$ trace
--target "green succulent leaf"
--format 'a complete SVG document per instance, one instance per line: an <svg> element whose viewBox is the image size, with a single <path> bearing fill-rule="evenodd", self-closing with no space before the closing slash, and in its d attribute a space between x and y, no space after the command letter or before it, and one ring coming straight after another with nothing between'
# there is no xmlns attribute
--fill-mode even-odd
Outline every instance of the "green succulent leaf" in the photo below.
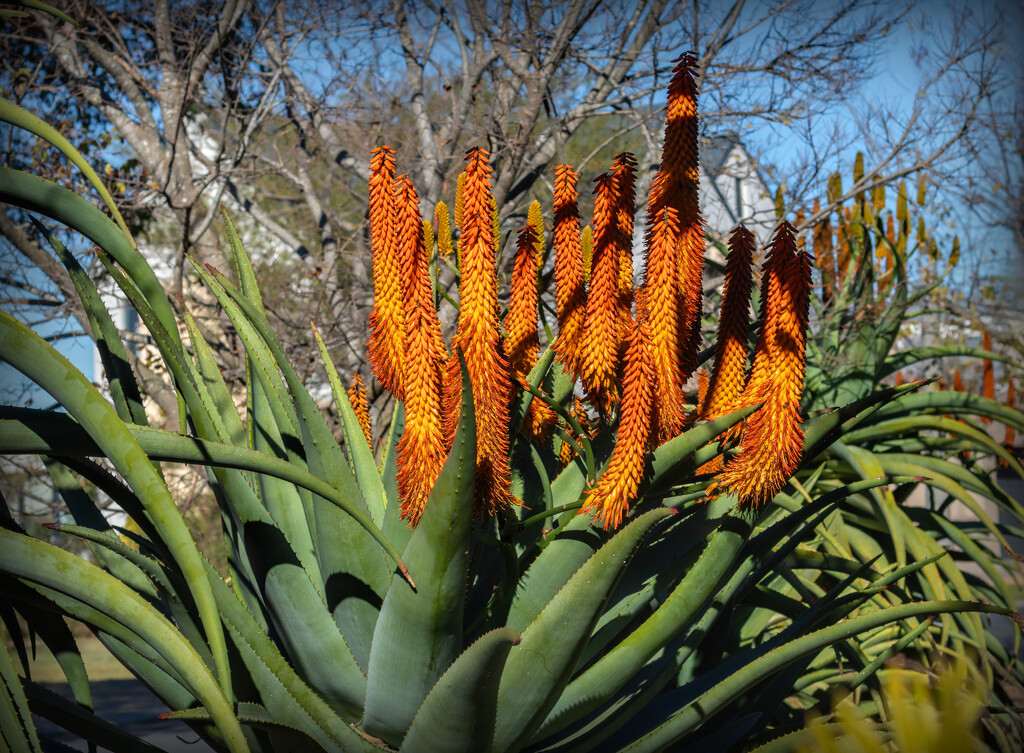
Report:
<svg viewBox="0 0 1024 753"><path fill-rule="evenodd" d="M556 594L540 613L522 632L522 640L510 652L500 685L493 751L514 751L532 735L554 705L566 684L604 605L635 550L654 526L671 515L672 510L656 509L635 518L592 555Z"/></svg>
<svg viewBox="0 0 1024 753"><path fill-rule="evenodd" d="M476 433L471 384L460 353L463 386L461 414L452 449L436 481L403 556L417 580L415 589L402 579L394 579L381 607L371 651L363 729L395 745L399 744L431 688L456 659L461 651L468 561L467 552L474 500L476 457Z"/></svg>
<svg viewBox="0 0 1024 753"><path fill-rule="evenodd" d="M518 642L520 636L509 628L499 628L480 637L458 658L433 687L416 715L400 750L409 753L473 753L489 750L492 743L500 679L509 650Z"/></svg>

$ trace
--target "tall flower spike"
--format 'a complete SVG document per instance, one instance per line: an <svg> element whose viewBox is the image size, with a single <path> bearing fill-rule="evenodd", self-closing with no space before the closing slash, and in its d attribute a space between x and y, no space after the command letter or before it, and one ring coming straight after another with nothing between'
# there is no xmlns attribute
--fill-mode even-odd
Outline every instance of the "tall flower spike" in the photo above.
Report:
<svg viewBox="0 0 1024 753"><path fill-rule="evenodd" d="M370 164L369 197L369 212L374 283L374 303L369 320L370 331L367 346L367 352L373 374L384 388L401 398L403 391L402 387L404 340L404 307L402 295L403 276L400 258L398 214L394 191L395 175L395 151L385 145L373 151Z"/></svg>
<svg viewBox="0 0 1024 753"><path fill-rule="evenodd" d="M420 301L413 301L406 312L406 354L405 427L397 449L397 478L402 518L407 520L410 526L415 526L423 512L431 490L444 462L446 450L441 419L441 364L437 359L432 334L433 325L427 311Z"/></svg>
<svg viewBox="0 0 1024 753"><path fill-rule="evenodd" d="M649 332L647 323L641 319L631 329L625 361L621 417L616 433L616 441L607 468L586 495L581 513L595 512L595 522L607 529L617 528L626 514L643 478L649 441L651 399L654 382L654 363L651 357Z"/></svg>
<svg viewBox="0 0 1024 753"><path fill-rule="evenodd" d="M698 62L694 53L690 52L679 57L668 92L665 139L662 170L667 178L662 185L665 204L677 207L679 212L680 233L676 248L679 279L677 294L680 314L678 320L679 379L685 384L696 368L700 337L700 318L703 299L702 278L705 242L703 223L699 209L699 171L697 87L692 74Z"/></svg>
<svg viewBox="0 0 1024 753"><path fill-rule="evenodd" d="M693 73L697 61L694 53L688 52L678 59L669 88L662 166L652 185L649 195L645 241L648 267L642 304L651 309L649 316L652 326L659 329L671 325L676 330L672 336L653 331L653 344L659 377L656 408L657 442L662 442L682 431L682 388L697 367L697 351L700 340L700 317L703 297L702 284L704 234L698 201L699 175L698 146L697 91ZM663 281L657 293L651 290L654 280L665 273L661 266L670 264L672 268L672 300L659 302L660 315L653 310L659 297L668 292ZM674 350L670 356L663 352L670 341ZM666 307L672 307L675 311L669 315ZM671 253L671 259L662 258Z"/></svg>
<svg viewBox="0 0 1024 753"><path fill-rule="evenodd" d="M993 400L995 396L994 379L994 371L992 359L986 357L983 361L983 397ZM983 337L983 348L991 352L992 344L990 332L986 331ZM990 423L991 419L987 417L982 417L983 423Z"/></svg>
<svg viewBox="0 0 1024 753"><path fill-rule="evenodd" d="M401 243L404 275L403 296L405 304L405 367L404 384L405 428L397 451L397 478L402 517L412 525L417 523L444 460L446 450L443 432L441 410L442 371L446 353L439 320L436 311L418 197L411 181L403 175L397 181L397 201L400 213Z"/></svg>
<svg viewBox="0 0 1024 753"><path fill-rule="evenodd" d="M578 353L582 333L586 302L583 268L582 247L576 185L578 178L571 166L563 164L557 167L554 191L554 230L556 302L556 309L559 331L554 347L560 361L572 375L579 377Z"/></svg>
<svg viewBox="0 0 1024 753"><path fill-rule="evenodd" d="M702 403L701 418L711 420L736 410L743 391L747 368L748 336L752 279L754 236L744 225L734 230L730 238L722 297L722 304L716 343L716 357L709 384L707 399ZM722 456L718 455L699 469L700 473L716 472L722 468Z"/></svg>
<svg viewBox="0 0 1024 753"><path fill-rule="evenodd" d="M535 263L538 274L542 267L544 262L545 240L543 215L541 206L539 201L533 200L529 206L527 217L527 224L534 229L534 237Z"/></svg>
<svg viewBox="0 0 1024 753"><path fill-rule="evenodd" d="M452 241L452 233L450 220L447 206L443 201L439 201L436 206L434 214L435 232L439 253L446 258L450 258L453 252Z"/></svg>
<svg viewBox="0 0 1024 753"><path fill-rule="evenodd" d="M539 345L537 318L536 230L530 223L520 230L517 240L517 249L512 276L508 308L505 319L506 338L505 349L513 377L522 383L537 360Z"/></svg>
<svg viewBox="0 0 1024 753"><path fill-rule="evenodd" d="M830 298L835 289L836 274L831 222L829 213L815 225L812 236L813 250L822 279L822 296L826 301ZM812 209L815 215L820 212L820 202L816 198Z"/></svg>
<svg viewBox="0 0 1024 753"><path fill-rule="evenodd" d="M491 513L514 504L511 489L508 436L511 383L508 364L500 350L497 304L496 252L492 214L493 199L490 190L490 168L487 161L488 153L480 148L468 152L463 191L462 234L460 245L460 311L454 345L463 351L472 387L476 414L477 456L476 469L476 498L478 511ZM458 379L458 368L448 367L447 378L451 381ZM446 388L445 401L451 401L457 390L450 386Z"/></svg>
<svg viewBox="0 0 1024 753"><path fill-rule="evenodd" d="M684 420L684 397L681 383L678 378L677 318L679 314L676 293L678 285L674 240L678 231L678 213L673 207L666 207L657 217L653 225L649 225L646 247L645 278L638 303L638 313L649 322L652 355L656 383L654 393L652 436L655 444L661 444L682 431Z"/></svg>
<svg viewBox="0 0 1024 753"><path fill-rule="evenodd" d="M427 248L425 234L419 208L419 200L413 182L405 174L396 179L397 188L396 193L399 210L401 256L404 275L402 292L407 312L413 303L423 307L423 321L431 339L431 358L439 365L445 361L446 351L439 320L436 311L435 300L429 266L431 248Z"/></svg>
<svg viewBox="0 0 1024 753"><path fill-rule="evenodd" d="M1012 377L1008 377L1007 394L1006 404L1011 410L1015 410L1015 386ZM1015 432L1014 427L1006 423L1006 431L1004 439L1004 445L1008 450L1014 446L1015 438Z"/></svg>
<svg viewBox="0 0 1024 753"><path fill-rule="evenodd" d="M463 221L463 197L464 191L465 173L461 173L457 180L455 205L454 206L454 222L456 227L461 229Z"/></svg>
<svg viewBox="0 0 1024 753"><path fill-rule="evenodd" d="M353 376L347 392L348 397L367 442L367 444L372 446L372 429L368 409L367 397L364 383L360 374L357 372Z"/></svg>
<svg viewBox="0 0 1024 753"><path fill-rule="evenodd" d="M632 153L624 152L615 157L612 168L615 179L615 231L614 240L616 252L619 258L619 289L620 299L619 306L621 314L623 332L629 327L630 310L633 302L633 275L632 252L635 212L635 184L637 163Z"/></svg>
<svg viewBox="0 0 1024 753"><path fill-rule="evenodd" d="M803 448L803 437L799 412L804 382L806 334L808 316L811 262L808 253L797 250L792 226L784 221L776 233L766 259L761 297L765 301L752 374L743 397L744 404L763 402L762 407L749 420L743 431L741 451L719 476L716 485L736 493L743 504L756 506L771 500L797 468Z"/></svg>
<svg viewBox="0 0 1024 753"><path fill-rule="evenodd" d="M752 283L753 250L755 242L753 234L743 225L734 230L730 238L722 297L722 304L716 343L716 357L710 380L708 397L701 417L711 420L736 409L738 401L743 392L747 364L750 299Z"/></svg>
<svg viewBox="0 0 1024 753"><path fill-rule="evenodd" d="M582 255L583 275L585 283L589 283L592 267L592 261L594 242L594 235L592 226L588 224L583 229L581 235Z"/></svg>
<svg viewBox="0 0 1024 753"><path fill-rule="evenodd" d="M538 226L531 221L521 229L517 239L517 252L514 265L508 308L505 320L506 337L505 350L514 379L525 387L527 376L537 362L539 347L538 323L537 256ZM557 415L549 405L537 399L531 399L521 431L529 438L536 441L544 441L557 420Z"/></svg>
<svg viewBox="0 0 1024 753"><path fill-rule="evenodd" d="M613 176L606 174L596 179L594 214L595 237L590 285L587 293L586 314L580 354L581 378L588 398L593 406L607 419L617 401L616 375L618 370L619 346L622 334L619 306L619 264L614 245L616 207Z"/></svg>
<svg viewBox="0 0 1024 753"><path fill-rule="evenodd" d="M699 417L706 403L709 383L709 379L707 370L702 368L698 370L698 384L695 415Z"/></svg>

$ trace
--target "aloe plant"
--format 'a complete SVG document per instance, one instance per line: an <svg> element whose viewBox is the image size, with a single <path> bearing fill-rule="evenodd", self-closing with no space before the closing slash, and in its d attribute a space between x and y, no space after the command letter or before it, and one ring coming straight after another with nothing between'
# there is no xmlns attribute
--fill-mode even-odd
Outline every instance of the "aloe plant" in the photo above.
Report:
<svg viewBox="0 0 1024 753"><path fill-rule="evenodd" d="M357 384L348 393L322 342L323 365L342 424L338 442L268 322L254 271L227 214L232 276L192 263L244 344L246 359L244 416L189 311L172 306L106 194L112 218L80 196L28 174L0 167L0 200L61 223L96 243L100 261L139 313L168 369L187 423L179 433L149 427L128 355L87 276L52 234L48 239L75 283L105 360L109 399L19 320L0 313L0 355L59 401L63 412L4 407L0 413L0 452L42 455L75 523L60 529L89 543L92 563L27 535L5 509L0 533L1 619L17 641L0 656L0 722L11 750L42 750L31 715L46 717L113 751L153 749L92 714L89 680L65 616L89 627L114 656L217 750L652 751L694 747L792 749L797 738L772 739L803 725L805 712L844 694L883 723L887 713L878 673L895 653L927 662L937 652L970 655L989 709L989 738L1008 751L1020 737L1005 687L1022 675L980 616L1013 614L1013 593L988 543L1020 531L1023 510L978 468L953 462L960 452L998 456L1020 474L1016 459L973 427L946 417L986 416L1024 432L1024 415L981 396L928 392L923 382L883 388L885 370L922 354L889 353L911 301L903 271L909 251L894 248L893 303L856 341L856 374L821 368L833 331L865 293L835 293L811 316L811 259L786 221L779 226L764 265L756 343L749 353L752 236L740 228L732 238L711 376L702 396L688 386L700 365L704 237L696 195L696 96L690 56L683 56L670 85L664 161L648 201L645 283L634 291L630 266L635 162L624 154L598 183L588 271L571 167L557 169L553 228L558 336L542 351L538 328L538 274L546 249L537 212L519 235L509 305L501 317L496 270L498 243L486 151L471 152L455 204L456 240L443 204L425 227L412 183L397 175L394 150L382 146L371 159L370 201L375 291L368 355L376 378L398 398L384 446L375 458ZM223 578L198 550L164 481L163 470L176 462L204 466L220 511L229 573ZM54 651L78 704L64 703L32 680L21 625ZM946 496L975 506L973 493L991 497L1014 522L951 523L942 514ZM7 101L0 117L45 139L94 179L91 169L58 133ZM118 502L133 522L130 531L109 526L79 478ZM458 305L458 329L446 343L437 313L437 299ZM900 504L924 482L944 500L913 510ZM436 269L447 263L458 277L458 299L436 288ZM977 561L985 578L962 572L956 559ZM862 235L849 258L870 261Z"/></svg>

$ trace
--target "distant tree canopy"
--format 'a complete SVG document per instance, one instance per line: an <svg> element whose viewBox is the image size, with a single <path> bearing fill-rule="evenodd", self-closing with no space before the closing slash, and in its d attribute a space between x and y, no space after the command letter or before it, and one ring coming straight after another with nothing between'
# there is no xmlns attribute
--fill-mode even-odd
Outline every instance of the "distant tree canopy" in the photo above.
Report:
<svg viewBox="0 0 1024 753"><path fill-rule="evenodd" d="M398 150L398 168L413 177L427 218L441 198L451 203L466 149L479 145L491 151L496 203L509 231L520 225L531 199L549 200L555 164L574 163L587 183L625 148L636 152L642 181L654 172L660 148L664 95L672 60L687 49L697 52L702 123L707 134L738 133L753 144L784 143L773 164L752 148L764 173L784 188L786 207L804 207L808 227L844 197L809 212L828 172L847 167L849 147L859 145L868 154L863 176L849 194L927 171L936 186L976 154L1003 154L1013 114L997 103L1007 86L998 52L1003 30L997 20L952 10L915 31L930 41L917 98L893 103L889 110L872 86L885 53L919 16L911 6L877 0L758 2L640 0L611 3L602 0L353 2L325 9L321 4L228 0L221 2L66 2L62 8L77 26L31 10L28 18L2 19L0 77L3 95L64 129L104 173L123 210L152 253L160 253L172 289L203 313L186 280L186 253L213 264L223 263L218 209L226 206L261 259L269 306L301 365L311 344L307 321L316 319L340 366L369 375L361 359L371 301L366 185L370 149L385 142ZM41 244L21 212L3 208L0 225L8 249L3 272L8 288L46 288L50 315L79 315L70 280ZM4 160L71 182L74 172L23 134L4 129ZM42 285L18 272L20 259L32 260L51 278ZM220 356L229 362L238 350L224 331ZM1002 183L1020 196L1019 172ZM215 311L199 318L216 331Z"/></svg>

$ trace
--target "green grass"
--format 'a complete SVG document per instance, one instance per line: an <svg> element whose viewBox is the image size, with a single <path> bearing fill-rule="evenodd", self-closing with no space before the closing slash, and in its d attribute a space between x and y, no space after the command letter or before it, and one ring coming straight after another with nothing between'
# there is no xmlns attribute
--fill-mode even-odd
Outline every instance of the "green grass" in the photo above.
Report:
<svg viewBox="0 0 1024 753"><path fill-rule="evenodd" d="M115 659L105 647L92 635L78 637L77 642L85 663L88 676L91 681L118 679L128 679L133 677L129 671ZM52 653L37 639L34 658L29 652L31 675L32 680L36 682L56 683L67 682Z"/></svg>

